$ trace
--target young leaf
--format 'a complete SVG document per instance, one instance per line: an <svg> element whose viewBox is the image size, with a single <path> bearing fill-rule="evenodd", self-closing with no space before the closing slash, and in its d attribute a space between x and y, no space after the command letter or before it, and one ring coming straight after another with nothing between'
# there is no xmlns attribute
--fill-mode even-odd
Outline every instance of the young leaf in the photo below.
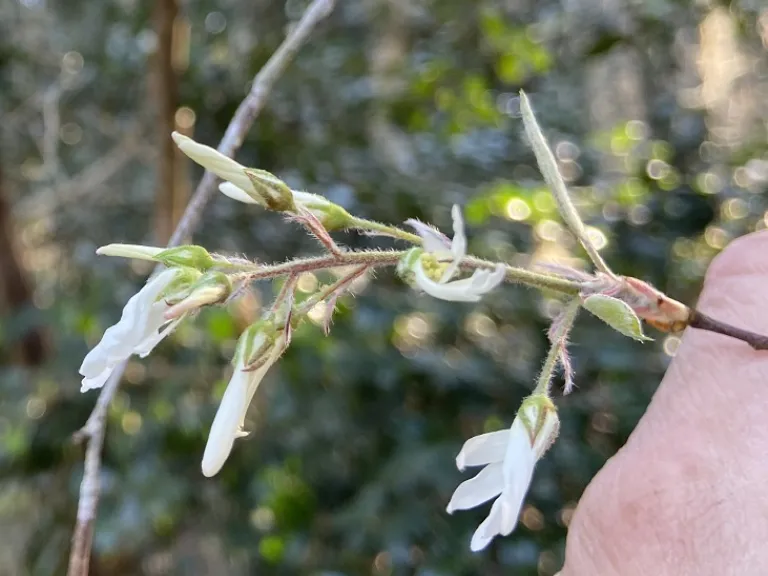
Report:
<svg viewBox="0 0 768 576"><path fill-rule="evenodd" d="M526 94L521 90L520 95L520 102L522 117L526 133L533 149L540 170L552 193L564 222L570 230L577 237L597 269L613 277L613 273L600 255L587 233L581 218L572 202L564 181L560 173L554 156L538 124Z"/></svg>
<svg viewBox="0 0 768 576"><path fill-rule="evenodd" d="M596 294L588 297L583 301L583 307L606 323L611 327L624 335L639 341L647 341L652 339L645 336L642 329L641 321L629 305L619 299L600 294Z"/></svg>

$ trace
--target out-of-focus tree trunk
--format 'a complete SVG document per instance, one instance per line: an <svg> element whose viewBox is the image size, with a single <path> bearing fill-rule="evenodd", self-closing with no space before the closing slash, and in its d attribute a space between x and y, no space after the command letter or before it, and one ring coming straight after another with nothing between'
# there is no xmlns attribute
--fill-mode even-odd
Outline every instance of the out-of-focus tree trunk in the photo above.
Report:
<svg viewBox="0 0 768 576"><path fill-rule="evenodd" d="M413 170L413 155L408 138L390 119L391 103L401 96L406 87L403 72L409 44L408 40L409 22L407 0L377 0L369 4L372 14L372 35L368 52L371 80L374 97L372 108L368 116L368 133L372 148L383 163L396 170L407 173Z"/></svg>
<svg viewBox="0 0 768 576"><path fill-rule="evenodd" d="M14 243L13 223L9 202L6 200L1 167L0 170L0 310L6 314L11 315L22 310L26 306L31 306L32 288L25 274L17 248ZM43 335L39 329L31 329L25 334L21 334L13 338L16 344L11 351L11 359L29 366L39 365L44 361L46 349Z"/></svg>
<svg viewBox="0 0 768 576"><path fill-rule="evenodd" d="M158 142L157 175L157 188L155 200L154 227L155 239L158 244L166 244L174 228L177 164L176 148L171 138L171 133L175 128L175 116L178 105L178 83L176 71L173 66L174 26L178 13L177 0L156 0L154 18L158 44L153 63L152 94L154 107L157 112L157 134Z"/></svg>

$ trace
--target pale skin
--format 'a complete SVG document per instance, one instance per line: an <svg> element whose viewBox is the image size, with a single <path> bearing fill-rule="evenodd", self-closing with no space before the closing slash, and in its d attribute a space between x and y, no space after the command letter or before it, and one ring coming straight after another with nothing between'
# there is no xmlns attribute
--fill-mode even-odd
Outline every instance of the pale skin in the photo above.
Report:
<svg viewBox="0 0 768 576"><path fill-rule="evenodd" d="M768 351L753 351L746 343L713 333L688 328L675 357L646 412L626 444L591 482L579 503L569 529L565 565L560 576L760 576L768 574ZM768 333L768 231L739 238L711 263L697 308L721 320L760 333Z"/></svg>

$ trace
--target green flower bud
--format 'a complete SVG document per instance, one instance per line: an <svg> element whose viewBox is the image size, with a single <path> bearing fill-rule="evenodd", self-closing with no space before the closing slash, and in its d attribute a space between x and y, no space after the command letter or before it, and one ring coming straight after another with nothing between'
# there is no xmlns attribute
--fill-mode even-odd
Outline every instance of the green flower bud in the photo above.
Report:
<svg viewBox="0 0 768 576"><path fill-rule="evenodd" d="M262 170L250 168L245 168L245 173L249 180L255 193L259 195L264 204L270 209L278 211L289 211L294 212L296 209L293 194L290 188L281 180L269 172Z"/></svg>
<svg viewBox="0 0 768 576"><path fill-rule="evenodd" d="M178 266L188 267L203 271L206 271L214 265L214 260L207 250L200 246L194 245L184 245L162 251L154 256L155 260L160 262L169 267Z"/></svg>
<svg viewBox="0 0 768 576"><path fill-rule="evenodd" d="M190 286L183 298L176 302L166 311L165 316L168 319L176 318L183 314L202 307L223 302L228 298L232 291L232 285L230 279L226 274L219 272L208 272L200 277L195 283Z"/></svg>

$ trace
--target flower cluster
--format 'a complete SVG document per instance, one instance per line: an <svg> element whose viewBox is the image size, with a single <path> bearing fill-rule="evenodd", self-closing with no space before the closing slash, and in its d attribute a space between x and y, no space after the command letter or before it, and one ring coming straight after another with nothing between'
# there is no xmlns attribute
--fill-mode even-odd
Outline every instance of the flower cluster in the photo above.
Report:
<svg viewBox="0 0 768 576"><path fill-rule="evenodd" d="M337 298L348 290L353 280L375 266L397 264L399 273L413 287L437 299L454 302L476 302L500 285L512 270L504 264L481 261L467 256L467 238L460 208L452 206L453 236L451 240L434 227L413 219L405 222L416 231L415 235L395 227L358 219L322 196L292 190L273 174L245 167L213 149L174 132L173 139L185 154L224 180L219 188L223 194L236 200L285 213L288 218L305 226L329 250L326 256L273 265L261 265L236 258L212 255L199 246L184 246L168 249L114 243L99 249L99 254L151 260L166 267L152 278L128 301L118 322L106 330L100 342L86 356L81 367L83 392L103 385L118 365L133 355L146 356L184 320L206 306L224 303L238 294L254 280L283 276L287 278L271 309L241 334L232 362L235 366L211 426L202 458L202 473L208 477L216 475L228 459L237 438L247 435L244 426L247 410L263 378L289 346L292 329L304 318L312 306L325 301L329 321ZM496 535L508 535L514 528L536 464L557 434L558 416L545 388L538 390L524 402L510 429L482 435L468 440L457 457L457 467L484 466L477 476L460 484L448 505L448 512L470 508L495 498L488 517L476 531L471 543L472 550L482 550ZM347 252L336 245L328 231L352 227L385 234L417 244L412 250ZM351 266L353 270L328 286L321 286L301 304L294 301L297 272Z"/></svg>

